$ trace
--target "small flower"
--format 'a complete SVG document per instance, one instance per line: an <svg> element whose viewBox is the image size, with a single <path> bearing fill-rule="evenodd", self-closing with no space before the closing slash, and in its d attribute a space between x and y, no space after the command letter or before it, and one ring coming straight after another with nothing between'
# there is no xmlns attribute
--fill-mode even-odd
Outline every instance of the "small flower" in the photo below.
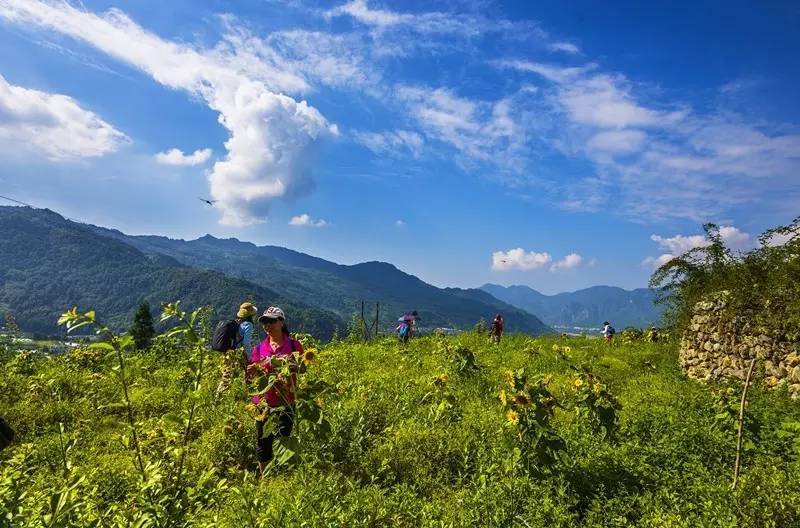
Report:
<svg viewBox="0 0 800 528"><path fill-rule="evenodd" d="M303 358L303 362L307 364L311 363L314 359L315 357L315 353L313 349L308 349L304 354Z"/></svg>
<svg viewBox="0 0 800 528"><path fill-rule="evenodd" d="M552 349L555 351L559 351L560 348L559 345L555 344L552 347Z"/></svg>
<svg viewBox="0 0 800 528"><path fill-rule="evenodd" d="M576 389L576 390L581 388L584 384L583 380L579 378L575 380L574 385Z"/></svg>
<svg viewBox="0 0 800 528"><path fill-rule="evenodd" d="M507 404L507 396L505 390L501 390L498 397L503 406L506 406Z"/></svg>
<svg viewBox="0 0 800 528"><path fill-rule="evenodd" d="M571 347L567 346L566 346L562 348L563 352L568 353L572 352L571 351Z"/></svg>
<svg viewBox="0 0 800 528"><path fill-rule="evenodd" d="M504 375L506 382L512 385L514 384L514 375L513 371L506 371Z"/></svg>
<svg viewBox="0 0 800 528"><path fill-rule="evenodd" d="M603 386L599 383L595 383L593 387L593 392L597 395L598 395L602 392L603 388Z"/></svg>
<svg viewBox="0 0 800 528"><path fill-rule="evenodd" d="M516 411L512 410L508 410L506 414L506 418L508 422L513 424L516 425L519 423L519 415Z"/></svg>

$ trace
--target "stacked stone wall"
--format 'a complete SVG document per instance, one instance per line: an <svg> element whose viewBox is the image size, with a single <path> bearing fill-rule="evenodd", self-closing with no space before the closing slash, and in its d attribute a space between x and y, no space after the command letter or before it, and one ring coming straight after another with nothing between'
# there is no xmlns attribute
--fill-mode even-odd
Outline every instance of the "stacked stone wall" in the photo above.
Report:
<svg viewBox="0 0 800 528"><path fill-rule="evenodd" d="M764 329L753 329L746 318L733 316L726 311L727 304L723 296L717 299L697 303L690 323L682 336L679 352L681 365L689 377L702 380L730 378L745 379L750 360L756 357L756 371L763 382L769 387L787 386L792 399L800 399L800 343L791 342L781 335L776 335Z"/></svg>

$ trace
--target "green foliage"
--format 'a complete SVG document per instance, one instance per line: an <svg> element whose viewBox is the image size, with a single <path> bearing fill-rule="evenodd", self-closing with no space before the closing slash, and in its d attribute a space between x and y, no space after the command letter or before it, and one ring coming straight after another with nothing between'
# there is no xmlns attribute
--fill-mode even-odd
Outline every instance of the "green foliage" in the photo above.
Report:
<svg viewBox="0 0 800 528"><path fill-rule="evenodd" d="M800 472L798 434L800 407L781 395L751 386L745 434L749 442L737 491L729 490L735 451L735 408L739 393L712 383L711 390L680 375L673 343L638 341L609 348L600 339L506 336L498 346L471 332L455 336L423 336L400 348L395 339L321 344L302 336L306 355L277 363L272 375L255 376L250 387L237 377L223 399L213 399L223 358L205 350L205 311L184 310L179 303L164 306L166 334L156 337L148 350L138 350L124 337L101 331L102 341L54 358L31 352L17 353L6 361L0 381L0 409L19 435L18 441L0 453L0 527L242 526L423 526L557 527L580 526L797 526L800 522ZM263 480L255 474L255 426L248 405L251 392L261 392L295 372L298 382L295 428ZM99 330L104 324L96 314L74 310L65 315L71 327Z"/></svg>
<svg viewBox="0 0 800 528"><path fill-rule="evenodd" d="M133 323L129 331L134 340L134 343L137 349L144 349L149 347L152 339L155 335L155 330L153 326L153 322L149 303L143 301L139 306L134 316Z"/></svg>
<svg viewBox="0 0 800 528"><path fill-rule="evenodd" d="M800 257L800 217L789 225L771 229L761 235L759 247L740 255L733 254L725 245L718 227L712 223L704 225L708 245L690 251L665 263L651 277L650 286L659 290L659 302L666 304L668 319L680 329L687 324L696 303L710 296L724 296L730 316L740 316L752 331L762 330L781 335L795 341L800 339Z"/></svg>
<svg viewBox="0 0 800 528"><path fill-rule="evenodd" d="M613 438L618 424L618 413L621 409L621 405L618 400L600 380L589 370L589 369L585 368L575 370L579 373L573 384L576 392L575 405L576 415L586 421L593 433L600 434L602 438Z"/></svg>

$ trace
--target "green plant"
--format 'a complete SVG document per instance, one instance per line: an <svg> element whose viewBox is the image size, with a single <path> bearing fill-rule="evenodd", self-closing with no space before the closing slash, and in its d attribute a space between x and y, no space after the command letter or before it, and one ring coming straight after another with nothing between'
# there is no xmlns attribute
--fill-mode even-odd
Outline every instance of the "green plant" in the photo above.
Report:
<svg viewBox="0 0 800 528"><path fill-rule="evenodd" d="M551 423L555 410L560 404L547 387L549 381L546 377L538 376L529 382L524 368L513 371L508 371L506 375L507 389L501 390L499 397L505 411L507 426L515 431L520 458L528 468L540 471L551 470L566 448L566 444Z"/></svg>
<svg viewBox="0 0 800 528"><path fill-rule="evenodd" d="M576 393L574 409L578 418L585 420L593 432L601 434L603 438L613 438L618 424L618 412L623 408L618 400L609 390L591 371L585 368L575 369L578 373L573 383L573 387Z"/></svg>

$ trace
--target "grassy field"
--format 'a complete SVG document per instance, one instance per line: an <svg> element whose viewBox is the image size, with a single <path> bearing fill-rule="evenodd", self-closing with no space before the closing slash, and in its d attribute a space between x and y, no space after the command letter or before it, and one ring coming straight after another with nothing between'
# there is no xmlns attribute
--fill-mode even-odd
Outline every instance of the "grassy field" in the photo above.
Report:
<svg viewBox="0 0 800 528"><path fill-rule="evenodd" d="M130 428L117 359L106 351L81 349L53 359L24 354L4 357L0 379L0 412L18 430L19 442L0 453L0 526L510 526L527 527L572 526L766 526L800 526L800 406L782 394L752 388L747 415L742 473L736 490L731 490L736 442L736 423L741 385L707 385L685 379L678 368L675 343L617 343L609 347L599 339L510 336L494 346L484 336L468 333L457 336L419 338L402 347L391 338L366 344L342 342L321 346L305 343L316 355L301 378L301 415L292 438L279 453L286 462L272 466L262 481L253 472L255 429L241 375L218 402L213 397L221 363L219 356L209 351L199 369L200 352L164 338L147 352L129 354L124 370L136 434ZM135 453L137 440L141 450L141 467Z"/></svg>

